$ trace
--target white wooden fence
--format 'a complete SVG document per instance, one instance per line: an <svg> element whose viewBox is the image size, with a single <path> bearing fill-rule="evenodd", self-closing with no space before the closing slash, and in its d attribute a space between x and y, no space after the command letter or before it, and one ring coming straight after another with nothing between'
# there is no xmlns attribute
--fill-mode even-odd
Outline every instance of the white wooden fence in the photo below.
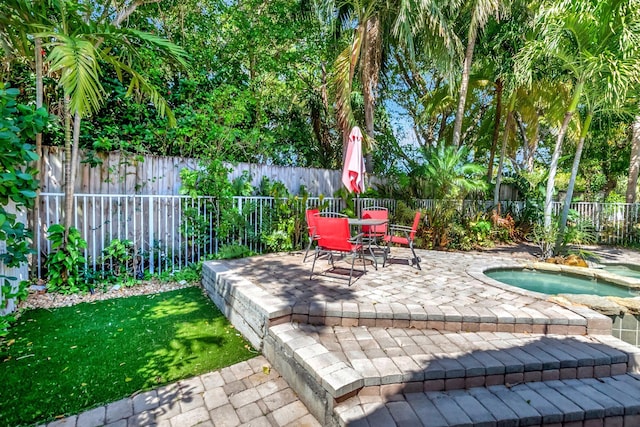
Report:
<svg viewBox="0 0 640 427"><path fill-rule="evenodd" d="M181 187L180 170L185 169L196 170L200 167L198 159L190 158L127 154L118 152L99 154L94 157L101 163L91 166L90 157L87 151L81 151L74 191L79 194L118 195L148 194L157 195L178 195ZM231 180L241 176L245 170L250 173L252 187L258 188L263 177L282 182L292 194L298 194L301 186L305 186L309 194L332 196L341 186L341 171L324 169L289 167L243 163L225 165L232 170L227 177ZM60 193L64 191L63 180L64 151L59 147L43 147L43 166L39 177L42 193Z"/></svg>

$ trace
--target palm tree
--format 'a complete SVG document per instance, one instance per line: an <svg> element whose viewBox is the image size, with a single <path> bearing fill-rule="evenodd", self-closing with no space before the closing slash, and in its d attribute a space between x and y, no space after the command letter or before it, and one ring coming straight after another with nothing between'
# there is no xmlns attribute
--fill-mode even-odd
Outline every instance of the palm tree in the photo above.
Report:
<svg viewBox="0 0 640 427"><path fill-rule="evenodd" d="M457 2L451 2L448 9L441 6L437 0L420 0L413 2L390 3L379 0L348 0L342 4L338 14L346 28L351 28L355 22L350 43L338 54L334 64L334 71L332 79L335 89L338 124L343 134L344 149L351 128L356 124L351 104L351 98L354 86L354 78L358 70L363 94L366 136L365 141L366 151L371 151L374 135L374 112L380 74L383 67L383 54L390 49L390 43L394 41L396 46L414 52L416 37L424 37L432 40L425 48L436 52L448 52L451 56L457 47L455 36L449 27L448 13L455 9ZM335 3L331 1L324 6L329 10L335 9Z"/></svg>
<svg viewBox="0 0 640 427"><path fill-rule="evenodd" d="M98 14L93 8L101 5L92 3L86 4L61 0L34 3L22 0L7 0L0 16L0 22L5 30L0 32L0 41L5 51L25 57L35 57L36 81L36 105L42 105L42 52L46 49L51 50L46 60L50 64L49 74L59 77L58 82L63 91L65 134L65 195L64 224L67 231L71 225L72 203L80 133L81 118L98 111L106 94L101 84L101 62L110 65L121 80L124 73L130 76L129 93L139 92L148 96L160 115L167 115L169 122L174 124L175 120L166 102L136 69L134 64L140 59L140 48L146 46L153 48L169 62L184 66L186 54L182 49L157 36L135 30L118 28L120 24L140 6L144 4L144 0L134 2L118 11L107 6L103 7L104 12L112 11L115 17L112 23L102 22L109 13ZM37 151L40 151L41 137L37 137ZM33 47L28 43L33 36Z"/></svg>
<svg viewBox="0 0 640 427"><path fill-rule="evenodd" d="M166 115L171 125L175 123L175 119L166 102L156 89L150 85L141 73L136 70L136 63L141 64L141 47L152 47L169 62L185 66L186 53L181 48L155 35L131 29L120 28L110 23L84 21L83 18L100 16L91 9L91 4L68 3L64 1L56 4L56 20L53 25L34 35L44 41L44 48L50 51L46 59L50 64L50 73L58 76L58 85L62 88L65 108L65 152L67 161L65 167L65 204L64 225L67 232L71 225L72 203L80 133L81 119L98 111L107 94L101 85L102 63L112 67L118 77L122 80L124 74L129 76L129 93L139 92L148 96L160 115ZM119 23L127 13L132 13L135 8L130 8L117 14L114 22ZM73 119L73 135L71 135L71 123Z"/></svg>
<svg viewBox="0 0 640 427"><path fill-rule="evenodd" d="M586 85L592 85L604 79L607 83L607 92L601 95L608 97L625 97L629 83L637 79L638 61L638 47L640 36L636 30L640 24L640 0L621 1L615 0L598 1L594 0L563 0L559 2L551 2L544 4L536 19L537 38L527 43L519 55L519 72L525 82L530 83L534 66L554 67L556 74L560 71L560 79L569 80L573 85L571 100L565 111L563 122L558 132L549 170L544 209L544 227L549 230L551 224L552 202L555 184L555 177L564 139L571 121L583 97Z"/></svg>
<svg viewBox="0 0 640 427"><path fill-rule="evenodd" d="M457 146L461 145L462 125L464 114L473 57L476 41L479 34L492 16L499 16L500 12L504 10L510 0L471 0L465 5L470 14L469 25L467 31L467 42L463 62L458 101L455 118L453 133L452 145Z"/></svg>
<svg viewBox="0 0 640 427"><path fill-rule="evenodd" d="M433 207L427 214L428 221L433 233L434 246L440 246L444 245L459 203L471 192L484 191L488 185L482 176L486 173L485 167L469 161L469 147L457 147L440 142L437 147L423 148L425 163L419 167L417 171L420 177L424 179L430 197L435 199Z"/></svg>

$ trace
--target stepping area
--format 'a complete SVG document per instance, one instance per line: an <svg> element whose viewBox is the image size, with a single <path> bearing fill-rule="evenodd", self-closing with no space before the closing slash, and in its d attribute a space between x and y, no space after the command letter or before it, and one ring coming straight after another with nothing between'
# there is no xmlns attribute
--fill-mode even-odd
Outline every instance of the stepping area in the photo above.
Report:
<svg viewBox="0 0 640 427"><path fill-rule="evenodd" d="M367 272L348 286L343 271L328 271L330 265L321 262L313 279L309 279L310 263L302 263L302 254L273 254L241 260L205 262L202 283L214 302L278 371L321 425L526 426L530 425L601 426L640 426L640 350L611 336L611 319L581 306L560 306L539 294L507 286L486 277L482 272L489 268L525 266L527 262L516 258L429 251L419 251L423 269L418 270L408 265L409 249L394 249L390 265Z"/></svg>

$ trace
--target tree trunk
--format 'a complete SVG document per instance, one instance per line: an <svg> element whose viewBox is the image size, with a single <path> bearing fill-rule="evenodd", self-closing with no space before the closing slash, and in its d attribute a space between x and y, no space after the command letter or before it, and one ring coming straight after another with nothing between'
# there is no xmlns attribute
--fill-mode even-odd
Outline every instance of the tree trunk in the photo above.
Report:
<svg viewBox="0 0 640 427"><path fill-rule="evenodd" d="M77 173L78 164L79 164L78 158L79 154L79 144L81 124L81 116L77 111L74 118L73 127L73 139L71 161L71 186L72 196L74 195L75 185Z"/></svg>
<svg viewBox="0 0 640 427"><path fill-rule="evenodd" d="M381 26L379 17L375 15L367 19L365 37L363 43L363 54L361 72L363 87L363 96L366 133L370 144L366 144L365 165L367 173L371 174L373 170L372 142L375 140L374 129L374 116L378 82L381 64L382 46Z"/></svg>
<svg viewBox="0 0 640 427"><path fill-rule="evenodd" d="M36 80L36 108L38 109L42 107L44 102L43 87L43 68L42 47L41 38L35 38L34 43L35 43L34 52L35 56ZM38 232L40 221L40 184L36 190L36 196L34 201L33 212L31 222L31 229L33 233L34 239L32 239L32 250L37 250L39 231ZM36 147L36 153L38 157L35 163L35 168L38 175L41 175L42 163L42 133L40 132L35 135ZM33 273L37 272L34 268Z"/></svg>
<svg viewBox="0 0 640 427"><path fill-rule="evenodd" d="M557 253L562 245L569 211L574 189L584 144L593 117L593 113L591 110L585 119L577 147L572 167L571 174L563 207L555 249Z"/></svg>
<svg viewBox="0 0 640 427"><path fill-rule="evenodd" d="M631 151L629 171L626 194L626 203L635 203L636 199L636 194L637 184L640 167L640 116L636 116L634 123L632 125L632 134Z"/></svg>
<svg viewBox="0 0 640 427"><path fill-rule="evenodd" d="M513 93L509 102L506 121L505 126L503 133L503 137L500 154L498 169L496 178L496 182L494 190L494 201L493 205L498 207L499 201L500 189L501 183L501 179L503 171L503 166L506 153L506 148L508 140L509 133L514 116L515 103L517 94Z"/></svg>
<svg viewBox="0 0 640 427"><path fill-rule="evenodd" d="M469 82L472 59L476 40L470 30L469 38L463 63L463 69L460 87L459 100L454 125L452 145L457 147L462 144L461 137L463 119Z"/></svg>
<svg viewBox="0 0 640 427"><path fill-rule="evenodd" d="M63 213L65 233L64 240L66 245L68 238L68 231L71 225L73 208L73 184L71 176L72 140L70 101L68 95L64 94L64 112L65 134L65 153L64 176L64 187L65 191L64 202L64 213Z"/></svg>
<svg viewBox="0 0 640 427"><path fill-rule="evenodd" d="M552 207L555 184L555 179L559 158L561 154L563 141L573 114L572 112L566 112L565 116L558 135L552 156L551 162L549 168L548 178L545 195L544 214L544 226L547 231L551 228L552 216Z"/></svg>
<svg viewBox="0 0 640 427"><path fill-rule="evenodd" d="M553 208L553 193L555 188L556 174L558 170L558 161L562 152L562 144L569 128L569 124L578 105L579 100L582 95L583 82L579 82L576 86L568 109L564 114L564 119L558 135L549 167L549 177L547 181L547 188L544 199L544 226L545 230L551 230L551 215Z"/></svg>
<svg viewBox="0 0 640 427"><path fill-rule="evenodd" d="M488 165L487 174L487 182L491 182L493 174L493 166L496 148L499 137L500 123L501 122L502 104L503 82L501 78L496 79L496 109L494 127L493 132L492 143Z"/></svg>
<svg viewBox="0 0 640 427"><path fill-rule="evenodd" d="M561 154L563 141L568 129L569 124L576 109L580 98L582 94L582 90L584 86L584 82L578 82L575 88L573 97L570 105L565 114L564 119L558 134L551 161L545 196L544 213L544 226L545 230L550 230L552 218L552 205L555 186L555 179L559 158Z"/></svg>

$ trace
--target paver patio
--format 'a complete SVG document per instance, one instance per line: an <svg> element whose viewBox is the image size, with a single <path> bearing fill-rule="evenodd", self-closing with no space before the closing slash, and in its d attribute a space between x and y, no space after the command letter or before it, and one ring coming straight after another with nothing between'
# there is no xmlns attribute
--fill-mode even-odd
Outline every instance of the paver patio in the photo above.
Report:
<svg viewBox="0 0 640 427"><path fill-rule="evenodd" d="M500 284L481 274L485 268L523 265L524 261L510 256L421 251L423 271L407 266L408 250L395 249L392 261L386 268L371 269L347 288L345 279L330 273L316 275L309 280L310 262L302 263L302 254L273 254L241 260L206 262L202 285L235 326L265 355L239 367L230 367L222 371L234 373L236 386L223 386L213 393L206 387L204 376L189 381L197 383L188 400L178 394L163 414L162 391L146 393L154 409L127 412L127 400L117 403L125 411L116 425L335 425L518 426L522 425L609 426L640 426L640 377L635 373L640 365L640 350L610 336L611 319L583 307L561 307L540 295ZM261 388L286 390L291 401L277 409L264 402ZM66 425L83 425L88 416L85 412ZM323 261L316 268L319 273L330 267ZM247 374L239 381L238 372ZM269 365L268 375L261 370Z"/></svg>

